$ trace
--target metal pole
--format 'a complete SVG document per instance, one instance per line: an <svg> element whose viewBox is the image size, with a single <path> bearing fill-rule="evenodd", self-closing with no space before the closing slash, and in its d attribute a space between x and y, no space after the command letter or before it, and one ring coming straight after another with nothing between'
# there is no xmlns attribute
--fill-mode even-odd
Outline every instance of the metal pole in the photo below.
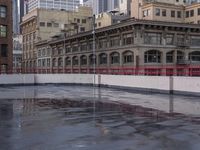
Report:
<svg viewBox="0 0 200 150"><path fill-rule="evenodd" d="M64 49L63 54L67 53L66 52L65 39L66 41L66 33L64 31L64 43L63 41L64 47L63 45ZM63 73L65 73L65 65L66 61L65 63L65 57L63 57Z"/></svg>
<svg viewBox="0 0 200 150"><path fill-rule="evenodd" d="M92 30L93 36L93 52L92 50L93 56L93 69L94 79L93 83L95 86L95 82L96 68L96 58L95 45L95 15L93 15L93 21L92 19L93 23L93 32Z"/></svg>
<svg viewBox="0 0 200 150"><path fill-rule="evenodd" d="M96 69L95 71L96 67L96 62L95 47L95 14L93 14L92 23L93 21L93 32L92 30L93 38L93 52L92 50L93 56L95 58L91 58L94 59L93 62L93 103L94 101L93 106L93 114L94 124L96 119L96 117L95 112L96 114L96 104L95 100L96 96L95 89L95 83Z"/></svg>
<svg viewBox="0 0 200 150"><path fill-rule="evenodd" d="M139 18L139 11L140 7L139 0L138 1L138 20Z"/></svg>

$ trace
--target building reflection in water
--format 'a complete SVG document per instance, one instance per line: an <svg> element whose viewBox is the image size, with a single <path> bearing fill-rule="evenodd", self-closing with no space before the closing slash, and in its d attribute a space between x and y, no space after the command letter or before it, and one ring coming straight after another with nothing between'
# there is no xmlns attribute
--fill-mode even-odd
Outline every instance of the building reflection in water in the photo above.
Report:
<svg viewBox="0 0 200 150"><path fill-rule="evenodd" d="M0 135L1 133L0 140L0 149L4 150L8 150L12 149L12 142L10 141L12 141L11 137L12 139L13 129L13 105L11 101L8 101L0 100Z"/></svg>

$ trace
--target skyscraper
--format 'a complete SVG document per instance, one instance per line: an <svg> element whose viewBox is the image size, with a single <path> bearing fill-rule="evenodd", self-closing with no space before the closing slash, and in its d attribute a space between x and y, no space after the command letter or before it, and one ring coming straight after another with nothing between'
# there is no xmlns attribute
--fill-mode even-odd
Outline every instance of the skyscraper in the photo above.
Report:
<svg viewBox="0 0 200 150"><path fill-rule="evenodd" d="M115 9L119 7L119 0L86 0L82 1L84 2L84 4L91 6L90 5L94 8L93 9L94 14L98 14L104 12L110 11Z"/></svg>
<svg viewBox="0 0 200 150"><path fill-rule="evenodd" d="M17 0L12 0L13 10L13 34L15 35L19 33L19 16L18 7L19 9L18 5Z"/></svg>
<svg viewBox="0 0 200 150"><path fill-rule="evenodd" d="M36 8L54 9L57 9L62 10L60 9L67 10L75 10L80 4L80 0L51 0L45 1L47 0L43 1L45 0L28 0L28 12L29 12L35 9Z"/></svg>
<svg viewBox="0 0 200 150"><path fill-rule="evenodd" d="M28 7L28 0L19 0L19 2L20 14L19 21L22 22L22 18L26 13L27 15Z"/></svg>

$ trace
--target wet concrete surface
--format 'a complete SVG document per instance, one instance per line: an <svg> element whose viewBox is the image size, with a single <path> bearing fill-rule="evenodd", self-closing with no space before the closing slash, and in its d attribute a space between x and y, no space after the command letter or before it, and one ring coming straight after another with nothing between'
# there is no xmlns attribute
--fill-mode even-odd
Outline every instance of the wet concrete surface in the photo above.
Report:
<svg viewBox="0 0 200 150"><path fill-rule="evenodd" d="M0 150L200 150L200 99L197 97L190 97L154 94L134 93L104 88L93 90L93 87L73 86L65 86L45 85L47 86L6 87L0 88Z"/></svg>

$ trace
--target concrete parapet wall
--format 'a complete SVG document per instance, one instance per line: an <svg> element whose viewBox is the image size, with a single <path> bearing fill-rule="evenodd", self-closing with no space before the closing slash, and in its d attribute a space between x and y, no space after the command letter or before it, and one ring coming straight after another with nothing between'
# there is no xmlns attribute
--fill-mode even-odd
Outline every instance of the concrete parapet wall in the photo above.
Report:
<svg viewBox="0 0 200 150"><path fill-rule="evenodd" d="M188 94L194 95L192 94L196 93L198 95L200 95L200 77L173 77L173 91L176 93L181 93L189 95Z"/></svg>
<svg viewBox="0 0 200 150"><path fill-rule="evenodd" d="M24 75L20 74L14 75L16 74L8 75L4 74L6 75L0 75L0 85L8 85L23 84L33 84L35 83L34 76L36 75L32 74L28 74Z"/></svg>
<svg viewBox="0 0 200 150"><path fill-rule="evenodd" d="M95 84L100 85L111 87L115 87L125 89L130 89L144 91L154 92L169 93L173 92L176 94L196 95L200 96L200 78L198 77L178 77L156 76L138 76L118 75L96 75L95 78ZM45 84L93 84L94 79L94 75L90 74L34 74L29 74L23 75L25 74L20 74L18 75L0 75L0 85L12 85Z"/></svg>
<svg viewBox="0 0 200 150"><path fill-rule="evenodd" d="M35 83L38 84L52 84L50 83L55 84L92 84L93 82L93 75L91 74L36 74L35 77Z"/></svg>
<svg viewBox="0 0 200 150"><path fill-rule="evenodd" d="M101 75L101 83L99 84L111 86L124 87L132 88L140 90L145 90L143 89L150 91L169 91L170 87L170 84L169 77L159 76L126 76L122 75L118 76L114 75Z"/></svg>

